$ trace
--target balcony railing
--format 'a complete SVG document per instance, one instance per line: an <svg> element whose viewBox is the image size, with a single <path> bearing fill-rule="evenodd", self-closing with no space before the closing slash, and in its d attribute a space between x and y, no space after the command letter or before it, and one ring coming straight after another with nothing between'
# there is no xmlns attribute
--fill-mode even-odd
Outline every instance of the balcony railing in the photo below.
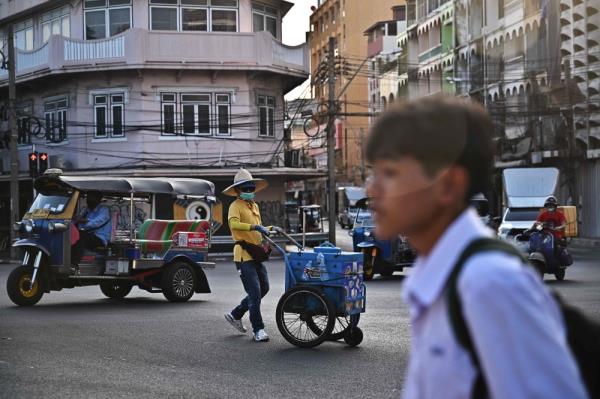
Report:
<svg viewBox="0 0 600 399"><path fill-rule="evenodd" d="M442 46L443 45L439 44L435 47L434 47L423 53L419 54L418 58L419 62L420 63L424 62L442 53Z"/></svg>
<svg viewBox="0 0 600 399"><path fill-rule="evenodd" d="M32 51L16 50L16 74L19 79L51 72L58 73L79 72L87 70L156 67L160 68L195 69L225 70L230 69L275 69L283 73L304 76L310 72L308 49L306 45L293 47L284 45L272 37L269 32L249 33L199 33L150 31L136 28L117 36L102 40L88 41L67 38L60 36L52 36L48 42L41 47ZM7 79L7 71L0 70L0 81Z"/></svg>

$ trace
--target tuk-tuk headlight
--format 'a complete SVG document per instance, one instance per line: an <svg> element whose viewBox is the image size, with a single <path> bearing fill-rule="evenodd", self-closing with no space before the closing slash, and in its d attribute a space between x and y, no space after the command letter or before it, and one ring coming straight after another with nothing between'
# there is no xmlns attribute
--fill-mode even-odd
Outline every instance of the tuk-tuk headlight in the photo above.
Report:
<svg viewBox="0 0 600 399"><path fill-rule="evenodd" d="M365 231L364 234L365 237L371 237L372 233L371 231Z"/></svg>
<svg viewBox="0 0 600 399"><path fill-rule="evenodd" d="M54 232L55 228L55 226L54 222L49 222L47 228L50 233Z"/></svg>
<svg viewBox="0 0 600 399"><path fill-rule="evenodd" d="M27 233L31 233L33 230L33 222L30 220L26 220L22 222L24 226L25 230Z"/></svg>

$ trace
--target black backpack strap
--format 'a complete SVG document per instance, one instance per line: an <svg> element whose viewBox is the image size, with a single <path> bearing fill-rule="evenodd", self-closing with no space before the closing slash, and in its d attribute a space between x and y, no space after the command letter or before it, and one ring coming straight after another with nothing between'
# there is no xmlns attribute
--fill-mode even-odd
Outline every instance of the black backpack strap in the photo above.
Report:
<svg viewBox="0 0 600 399"><path fill-rule="evenodd" d="M487 386L476 350L462 311L462 305L457 286L457 282L461 271L469 258L476 254L484 252L500 252L517 257L525 263L528 262L516 248L509 244L500 240L488 237L473 240L462 253L452 270L446 284L446 297L448 308L449 319L454 335L458 342L470 355L473 363L477 371L477 375L472 392L471 397L479 399L489 397Z"/></svg>

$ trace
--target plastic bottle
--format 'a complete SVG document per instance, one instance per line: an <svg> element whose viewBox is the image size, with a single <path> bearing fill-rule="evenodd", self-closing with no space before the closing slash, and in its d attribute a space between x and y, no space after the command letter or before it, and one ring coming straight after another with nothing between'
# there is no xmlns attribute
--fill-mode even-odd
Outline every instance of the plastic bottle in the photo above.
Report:
<svg viewBox="0 0 600 399"><path fill-rule="evenodd" d="M319 253L317 256L317 268L320 272L321 281L328 281L329 279L328 271L323 253Z"/></svg>
<svg viewBox="0 0 600 399"><path fill-rule="evenodd" d="M309 272L312 268L312 262L310 261L308 261L304 267L302 275L302 280L307 281L309 280L308 270Z"/></svg>

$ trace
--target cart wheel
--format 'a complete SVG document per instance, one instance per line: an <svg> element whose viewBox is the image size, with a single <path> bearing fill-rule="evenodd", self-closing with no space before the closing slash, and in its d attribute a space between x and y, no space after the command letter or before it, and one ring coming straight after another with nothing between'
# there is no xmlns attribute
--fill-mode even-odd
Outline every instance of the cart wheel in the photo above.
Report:
<svg viewBox="0 0 600 399"><path fill-rule="evenodd" d="M353 327L355 328L348 329L344 337L344 341L350 346L354 347L359 345L363 340L363 334L362 330L358 327Z"/></svg>
<svg viewBox="0 0 600 399"><path fill-rule="evenodd" d="M188 300L193 296L196 283L196 278L193 270L187 263L181 262L175 262L166 268L162 275L161 284L163 294L170 302L184 302Z"/></svg>
<svg viewBox="0 0 600 399"><path fill-rule="evenodd" d="M106 297L110 298L119 299L123 298L129 294L132 289L133 284L129 282L119 281L112 281L102 281L100 284L100 288L102 292Z"/></svg>
<svg viewBox="0 0 600 399"><path fill-rule="evenodd" d="M307 348L316 346L328 339L336 321L335 314L335 310L331 302L321 290L315 287L303 286L299 286L293 288L285 293L278 302L276 313L277 323L278 328L283 337L290 343L299 347Z"/></svg>
<svg viewBox="0 0 600 399"><path fill-rule="evenodd" d="M344 338L347 332L351 328L351 324L355 326L357 325L360 319L360 313L355 315L347 316L337 316L336 323L330 335L329 340L332 341L337 341Z"/></svg>

